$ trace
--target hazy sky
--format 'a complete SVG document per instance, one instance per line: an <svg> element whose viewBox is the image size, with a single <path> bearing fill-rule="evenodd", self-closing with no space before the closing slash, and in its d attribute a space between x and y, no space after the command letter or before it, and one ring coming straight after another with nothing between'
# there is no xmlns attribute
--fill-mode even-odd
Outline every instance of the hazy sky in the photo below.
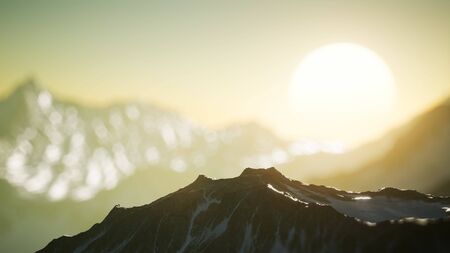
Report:
<svg viewBox="0 0 450 253"><path fill-rule="evenodd" d="M212 127L218 127L240 121L256 120L286 137L342 140L352 144L372 139L450 95L450 1L298 1L4 1L0 1L0 94L8 92L27 76L32 75L44 86L60 96L93 104L104 104L119 100L138 99L173 109L201 124ZM288 86L294 71L305 54L319 47L336 42L350 42L362 45L374 51L388 64L394 75L397 91L396 104L384 119L365 125L356 125L351 129L333 131L332 122L321 128L303 121L286 102Z"/></svg>

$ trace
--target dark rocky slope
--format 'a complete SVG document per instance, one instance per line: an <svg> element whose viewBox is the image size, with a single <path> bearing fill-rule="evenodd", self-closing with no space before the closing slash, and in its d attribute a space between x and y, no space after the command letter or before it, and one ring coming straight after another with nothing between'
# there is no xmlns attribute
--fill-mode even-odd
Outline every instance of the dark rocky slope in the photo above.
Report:
<svg viewBox="0 0 450 253"><path fill-rule="evenodd" d="M426 195L413 191L402 191L390 188L375 192L351 193L321 186L307 185L286 178L274 168L266 169L247 169L237 178L214 180L200 176L191 184L150 204L132 208L123 208L116 206L101 223L95 225L87 231L71 237L64 236L50 242L41 252L271 252L450 252L450 223L447 212L450 205L450 199Z"/></svg>

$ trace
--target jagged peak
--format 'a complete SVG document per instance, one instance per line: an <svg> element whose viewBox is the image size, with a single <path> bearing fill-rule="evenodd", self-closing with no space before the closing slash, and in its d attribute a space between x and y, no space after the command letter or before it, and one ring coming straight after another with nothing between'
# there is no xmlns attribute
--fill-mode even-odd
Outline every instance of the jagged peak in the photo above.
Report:
<svg viewBox="0 0 450 253"><path fill-rule="evenodd" d="M210 178L209 178L202 174L201 173L191 185L201 185L212 182L214 180Z"/></svg>

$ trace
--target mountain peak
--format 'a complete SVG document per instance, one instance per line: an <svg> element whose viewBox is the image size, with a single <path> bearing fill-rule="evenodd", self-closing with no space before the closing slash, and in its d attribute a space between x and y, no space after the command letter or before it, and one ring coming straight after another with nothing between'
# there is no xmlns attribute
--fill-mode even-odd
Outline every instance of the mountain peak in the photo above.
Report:
<svg viewBox="0 0 450 253"><path fill-rule="evenodd" d="M241 174L240 177L257 176L266 176L280 178L280 177L285 178L285 176L275 168L274 167L271 167L267 168L245 168Z"/></svg>
<svg viewBox="0 0 450 253"><path fill-rule="evenodd" d="M34 77L30 76L31 77L28 77L23 81L19 84L18 89L25 90L31 90L36 91L41 90L41 88L38 84Z"/></svg>
<svg viewBox="0 0 450 253"><path fill-rule="evenodd" d="M209 178L202 174L200 174L192 184L199 185L201 185L212 182L214 180L210 178Z"/></svg>
<svg viewBox="0 0 450 253"><path fill-rule="evenodd" d="M115 207L105 219L88 230L72 237L62 237L49 243L40 253L49 252L142 252L166 250L172 252L323 252L332 250L334 252L447 252L450 245L447 232L450 226L446 210L449 204L436 200L424 201L394 196L390 198L368 194L339 192L330 188L326 189L304 185L286 178L276 168L258 169L246 168L238 178L213 180L201 175L193 182L201 186L177 191L145 206L129 208Z"/></svg>
<svg viewBox="0 0 450 253"><path fill-rule="evenodd" d="M38 94L44 90L33 77L28 77L18 84L18 85L11 95L16 96L23 96L26 94Z"/></svg>

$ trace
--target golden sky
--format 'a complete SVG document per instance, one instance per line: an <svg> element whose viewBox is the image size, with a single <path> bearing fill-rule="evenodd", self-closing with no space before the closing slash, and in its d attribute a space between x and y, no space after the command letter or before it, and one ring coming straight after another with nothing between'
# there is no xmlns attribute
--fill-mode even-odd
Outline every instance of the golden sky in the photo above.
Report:
<svg viewBox="0 0 450 253"><path fill-rule="evenodd" d="M351 145L375 138L394 126L425 110L450 94L450 1L411 1L71 1L0 1L0 95L9 92L22 80L31 75L42 85L61 97L97 105L135 99L176 110L200 124L211 127L219 127L237 122L256 120L286 138L309 138L321 140L341 140ZM288 87L296 67L307 53L319 47L336 42L357 43L375 52L386 62L394 76L397 92L395 104L382 120L360 125L357 119L353 128L346 126L333 128L331 119L321 127L309 125L287 104Z"/></svg>

